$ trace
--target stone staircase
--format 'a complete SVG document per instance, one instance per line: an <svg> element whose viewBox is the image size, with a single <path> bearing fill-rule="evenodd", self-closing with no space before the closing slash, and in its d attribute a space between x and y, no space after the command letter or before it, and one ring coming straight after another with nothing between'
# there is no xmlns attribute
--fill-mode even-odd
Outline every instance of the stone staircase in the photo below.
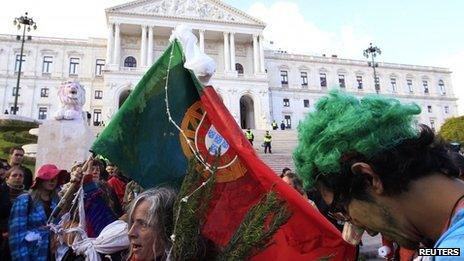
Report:
<svg viewBox="0 0 464 261"><path fill-rule="evenodd" d="M262 147L265 131L266 130L252 130L255 138L254 143L254 147L261 159L277 173L280 174L283 168L288 167L295 171L295 169L292 158L292 154L297 145L297 130L283 130L283 131L279 129L274 131L272 129L270 132L272 136L272 154L264 154L264 148ZM104 127L100 126L91 126L92 131L97 135L102 131Z"/></svg>
<svg viewBox="0 0 464 261"><path fill-rule="evenodd" d="M254 147L262 160L277 173L280 174L283 168L288 167L295 171L295 169L292 158L292 154L297 145L297 134L296 130L282 130L271 130L270 133L272 137L272 154L265 154L262 146L265 133L265 130L252 130L255 138L254 143Z"/></svg>

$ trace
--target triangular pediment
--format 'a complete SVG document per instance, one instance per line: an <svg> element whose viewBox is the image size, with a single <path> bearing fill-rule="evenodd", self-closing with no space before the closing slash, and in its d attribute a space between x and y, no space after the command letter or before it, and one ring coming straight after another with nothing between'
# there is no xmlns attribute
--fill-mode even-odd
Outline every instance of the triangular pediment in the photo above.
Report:
<svg viewBox="0 0 464 261"><path fill-rule="evenodd" d="M219 0L139 0L136 1L106 9L107 13L116 13L136 15L152 16L173 17L191 19L195 19L245 24L264 26L265 24L261 21L251 16L240 10L226 4Z"/></svg>

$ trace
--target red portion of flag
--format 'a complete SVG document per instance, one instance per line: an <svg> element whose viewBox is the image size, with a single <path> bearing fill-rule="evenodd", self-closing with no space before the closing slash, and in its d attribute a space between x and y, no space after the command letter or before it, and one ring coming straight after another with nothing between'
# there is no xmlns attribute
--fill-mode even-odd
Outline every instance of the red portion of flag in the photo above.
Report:
<svg viewBox="0 0 464 261"><path fill-rule="evenodd" d="M271 240L271 245L267 248L253 257L252 260L315 260L326 257L334 257L330 260L353 260L355 255L355 248L344 241L339 231L331 224L296 191L281 180L266 164L261 161L235 121L213 88L209 86L204 88L201 98L202 105L207 114L209 120L230 146L229 150L233 150L247 169L245 176L234 181L217 184L211 201L207 220L202 231L203 235L220 245L225 246L238 227L250 207L272 188L286 201L292 214L288 222L279 229Z"/></svg>
<svg viewBox="0 0 464 261"><path fill-rule="evenodd" d="M238 227L251 206L258 202L261 197L265 193L259 182L255 179L247 172L245 176L235 181L224 183L217 183L214 190L214 194L210 202L209 208L208 219L203 229L203 234L221 246L225 246Z"/></svg>

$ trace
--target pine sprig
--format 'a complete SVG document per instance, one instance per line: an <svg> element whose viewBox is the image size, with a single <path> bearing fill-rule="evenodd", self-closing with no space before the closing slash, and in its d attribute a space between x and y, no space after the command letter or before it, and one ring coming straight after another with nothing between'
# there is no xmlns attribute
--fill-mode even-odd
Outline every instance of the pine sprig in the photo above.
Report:
<svg viewBox="0 0 464 261"><path fill-rule="evenodd" d="M335 255L332 255L328 256L321 257L316 261L330 261L334 256Z"/></svg>
<svg viewBox="0 0 464 261"><path fill-rule="evenodd" d="M201 165L195 157L189 160L188 171L183 182L176 202L174 208L177 215L174 220L175 224L173 239L173 244L170 257L171 260L201 260L201 252L205 253L213 251L216 260L226 261L233 260L245 260L268 246L271 238L280 227L287 222L291 215L287 208L286 203L278 197L276 193L272 190L265 195L254 205L250 209L247 213L241 224L226 247L218 251L217 246L210 246L214 248L212 249L204 245L205 241L201 236L201 229L204 224L211 197L212 196L215 183L215 175L219 159L220 152L218 152L211 170L207 171L211 173L205 182L203 174L204 170L200 169L197 165Z"/></svg>
<svg viewBox="0 0 464 261"><path fill-rule="evenodd" d="M279 199L276 193L272 191L266 194L262 199L251 208L228 244L219 255L217 260L244 260L266 247L274 234L283 224L287 222L291 215L283 201Z"/></svg>
<svg viewBox="0 0 464 261"><path fill-rule="evenodd" d="M174 221L176 225L172 253L172 260L195 260L202 247L199 245L200 239L201 228L204 222L206 213L215 183L215 175L217 163L213 164L213 168L210 177L205 181L200 171L198 171L198 161L193 157L189 162L187 174L184 179L177 199L174 206L175 212L179 215ZM200 186L204 187L195 192Z"/></svg>

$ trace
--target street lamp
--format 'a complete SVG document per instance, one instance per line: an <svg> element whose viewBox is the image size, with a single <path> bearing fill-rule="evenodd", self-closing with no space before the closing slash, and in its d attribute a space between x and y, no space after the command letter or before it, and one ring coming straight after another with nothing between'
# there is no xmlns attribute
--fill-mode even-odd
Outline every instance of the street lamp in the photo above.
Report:
<svg viewBox="0 0 464 261"><path fill-rule="evenodd" d="M21 47L18 72L18 74L16 88L14 96L15 96L14 103L13 111L12 113L16 115L18 109L17 105L19 93L19 88L21 73L23 57L24 44L26 39L25 32L26 34L26 28L29 33L31 31L31 27L34 30L38 29L36 24L32 18L27 16L28 15L27 11L24 16L18 17L14 19L14 25L17 26L17 29L20 30L23 28L22 38L21 36L17 36L17 40L22 40ZM31 40L31 37L29 35L28 40Z"/></svg>
<svg viewBox="0 0 464 261"><path fill-rule="evenodd" d="M376 73L376 69L374 68L378 67L378 63L375 62L375 58L377 55L378 53L379 55L381 54L381 50L377 47L376 46L372 46L372 44L371 42L369 47L363 51L363 54L368 60L370 55L372 62L368 61L368 66L370 66L373 68L374 78L375 89L377 94L379 93L380 89L380 85L379 85Z"/></svg>

